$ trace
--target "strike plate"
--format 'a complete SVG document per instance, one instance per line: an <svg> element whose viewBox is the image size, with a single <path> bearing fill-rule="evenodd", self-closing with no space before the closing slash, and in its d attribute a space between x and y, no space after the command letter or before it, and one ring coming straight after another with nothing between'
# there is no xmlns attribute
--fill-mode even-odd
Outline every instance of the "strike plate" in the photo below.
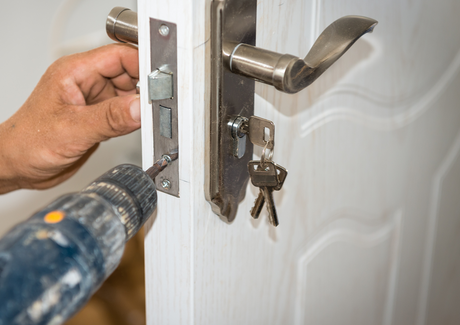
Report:
<svg viewBox="0 0 460 325"><path fill-rule="evenodd" d="M253 157L253 146L245 136L246 146L245 151L241 158L236 157L233 150L234 142L228 123L234 116L250 117L254 115L254 80L234 74L224 67L224 57L229 57L229 53L225 53L225 44L234 44L243 43L255 45L257 0L231 0L219 1L213 0L211 8L211 97L206 126L206 179L205 190L206 198L210 203L214 212L223 220L230 223L235 219L239 204L244 198L249 178L248 163Z"/></svg>
<svg viewBox="0 0 460 325"><path fill-rule="evenodd" d="M158 160L165 154L173 152L178 152L178 110L177 55L177 33L176 24L169 22L151 18L150 23L151 68L152 72L149 76L149 97L152 104L153 118L154 161ZM169 194L179 197L179 158L170 164L155 180L157 190Z"/></svg>

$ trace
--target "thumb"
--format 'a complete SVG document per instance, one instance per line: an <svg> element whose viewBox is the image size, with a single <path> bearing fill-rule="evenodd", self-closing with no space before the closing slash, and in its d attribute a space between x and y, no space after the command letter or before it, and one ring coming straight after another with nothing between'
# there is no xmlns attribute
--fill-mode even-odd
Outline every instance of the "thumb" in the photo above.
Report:
<svg viewBox="0 0 460 325"><path fill-rule="evenodd" d="M107 139L127 134L136 130L141 127L140 118L140 104L139 95L129 95L127 96L113 97L97 104L93 105L87 107L86 114L89 114L88 119L84 119L88 122L87 128L87 135L94 143L98 143Z"/></svg>

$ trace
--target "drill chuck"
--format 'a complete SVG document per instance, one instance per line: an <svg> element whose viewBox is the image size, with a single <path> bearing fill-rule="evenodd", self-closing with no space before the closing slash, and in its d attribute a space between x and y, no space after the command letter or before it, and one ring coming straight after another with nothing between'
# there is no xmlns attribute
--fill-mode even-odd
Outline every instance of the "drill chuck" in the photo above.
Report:
<svg viewBox="0 0 460 325"><path fill-rule="evenodd" d="M147 219L153 212L156 206L157 197L154 182L142 169L132 165L124 164L126 165L120 165L107 172L101 176L80 192L83 193L93 193L104 198L116 209L125 228L127 240L131 238L143 225Z"/></svg>
<svg viewBox="0 0 460 325"><path fill-rule="evenodd" d="M13 228L0 242L0 325L27 324L61 324L85 304L90 297L119 264L127 240L137 232L154 211L157 200L155 185L151 177L140 168L133 165L124 164L113 168L86 187L81 192L62 196L24 222Z"/></svg>

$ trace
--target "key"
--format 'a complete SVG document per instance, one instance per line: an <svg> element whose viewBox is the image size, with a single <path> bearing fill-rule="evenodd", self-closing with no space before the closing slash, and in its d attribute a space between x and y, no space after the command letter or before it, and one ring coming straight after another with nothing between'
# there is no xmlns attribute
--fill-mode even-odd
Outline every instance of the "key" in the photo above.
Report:
<svg viewBox="0 0 460 325"><path fill-rule="evenodd" d="M251 116L248 121L247 127L250 141L255 145L263 147L267 145L267 149L273 149L274 147L275 130L275 126L272 121L255 116Z"/></svg>
<svg viewBox="0 0 460 325"><path fill-rule="evenodd" d="M273 190L280 191L284 183L288 173L286 169L278 164L274 164L277 170L278 178L278 185L272 188L268 188L264 189L264 195L263 197L264 201L267 201L267 208L269 213L269 217L271 217L271 224L276 227L279 225L279 222L276 209L275 206L273 196Z"/></svg>
<svg viewBox="0 0 460 325"><path fill-rule="evenodd" d="M288 172L285 168L277 164L275 164L275 168L277 169L278 177L278 185L273 189L277 191L281 190L287 176Z"/></svg>
<svg viewBox="0 0 460 325"><path fill-rule="evenodd" d="M249 119L242 116L232 116L229 120L227 125L229 126L233 140L233 155L239 159L243 157L246 151L246 136L247 134L252 144L260 146L270 150L274 149L275 126L273 122L256 116L251 116Z"/></svg>
<svg viewBox="0 0 460 325"><path fill-rule="evenodd" d="M264 196L263 192L262 187L266 186L273 187L278 187L278 178L276 166L273 162L266 162L264 168L261 165L260 161L250 161L248 164L248 168L251 179L252 184L260 189L259 194L255 202L254 206L250 211L253 218L257 219L259 216L264 204Z"/></svg>
<svg viewBox="0 0 460 325"><path fill-rule="evenodd" d="M257 220L261 212L265 202L264 196L264 192L260 187L259 193L256 199L253 207L250 212L252 217ZM278 185L273 188L273 189L277 191L281 190L288 173L286 169L283 167L277 164L275 164L275 168L277 169L278 175Z"/></svg>
<svg viewBox="0 0 460 325"><path fill-rule="evenodd" d="M259 188L259 193L256 199L253 207L250 212L252 217L255 219L258 219L259 217L265 202L264 197L264 193L262 189L263 188Z"/></svg>
<svg viewBox="0 0 460 325"><path fill-rule="evenodd" d="M258 218L264 203L266 201L269 215L269 219L272 225L276 227L279 223L272 193L275 188L280 188L278 170L275 163L268 161L262 166L260 161L250 161L248 165L251 181L253 185L260 188L260 193L250 214L255 218ZM285 178L285 175L283 175L283 182Z"/></svg>
<svg viewBox="0 0 460 325"><path fill-rule="evenodd" d="M250 161L248 164L248 168L252 184L256 187L275 187L279 185L278 179L278 175L277 171L276 166L272 161L266 161L263 168L260 161Z"/></svg>
<svg viewBox="0 0 460 325"><path fill-rule="evenodd" d="M269 216L270 223L276 228L279 224L276 208L274 203L273 194L273 187L262 187L262 189L264 196L265 203L267 204L267 208Z"/></svg>

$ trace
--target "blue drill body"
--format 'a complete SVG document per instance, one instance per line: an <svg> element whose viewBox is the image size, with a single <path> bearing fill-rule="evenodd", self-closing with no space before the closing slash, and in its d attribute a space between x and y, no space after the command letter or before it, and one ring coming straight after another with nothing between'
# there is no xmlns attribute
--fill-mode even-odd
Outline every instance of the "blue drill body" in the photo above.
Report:
<svg viewBox="0 0 460 325"><path fill-rule="evenodd" d="M120 165L107 172L80 192L63 196L35 214L29 219L13 228L0 242L0 325L31 324L61 324L82 307L119 264L126 241L136 233L152 213L156 206L156 190L152 178L140 168L132 165ZM56 215L60 218L47 218Z"/></svg>

